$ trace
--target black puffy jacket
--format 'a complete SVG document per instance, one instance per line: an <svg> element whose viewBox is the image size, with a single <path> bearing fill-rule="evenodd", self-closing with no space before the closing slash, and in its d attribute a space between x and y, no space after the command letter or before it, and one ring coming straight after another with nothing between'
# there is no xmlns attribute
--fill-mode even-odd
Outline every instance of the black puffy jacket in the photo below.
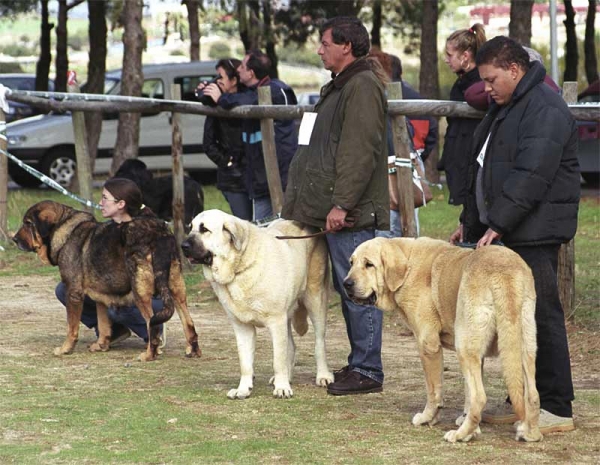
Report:
<svg viewBox="0 0 600 465"><path fill-rule="evenodd" d="M217 188L222 191L233 192L247 192L245 183L244 174L246 164L243 144L242 139L242 119L236 118L218 118L207 116L205 120L203 146L207 155L218 167L217 174Z"/></svg>
<svg viewBox="0 0 600 465"><path fill-rule="evenodd" d="M463 204L467 191L467 176L473 136L480 120L471 118L453 117L447 117L448 124L445 136L442 157L443 166L449 191L449 204L458 205ZM477 68L459 76L451 89L450 96L451 101L466 101L465 93L469 87L481 81Z"/></svg>
<svg viewBox="0 0 600 465"><path fill-rule="evenodd" d="M580 171L577 156L577 129L569 108L560 96L544 83L545 69L539 62L533 62L529 70L518 84L509 103L501 107L494 103L475 132L469 175L470 189L461 219L466 240L470 242L477 241L488 227L479 222L479 214L476 204L476 180L479 164L476 159L487 137L491 133L483 165L482 188L489 226L495 231L502 234L502 242L511 246L557 244L569 241L575 236L580 195Z"/></svg>

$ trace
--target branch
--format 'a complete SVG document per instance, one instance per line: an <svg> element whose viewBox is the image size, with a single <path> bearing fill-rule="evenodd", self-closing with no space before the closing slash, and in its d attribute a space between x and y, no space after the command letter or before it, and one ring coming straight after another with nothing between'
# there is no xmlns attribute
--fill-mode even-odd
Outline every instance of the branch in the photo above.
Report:
<svg viewBox="0 0 600 465"><path fill-rule="evenodd" d="M70 4L67 4L66 9L67 7L67 11L68 11L73 8L84 2L86 0L72 0L74 1Z"/></svg>

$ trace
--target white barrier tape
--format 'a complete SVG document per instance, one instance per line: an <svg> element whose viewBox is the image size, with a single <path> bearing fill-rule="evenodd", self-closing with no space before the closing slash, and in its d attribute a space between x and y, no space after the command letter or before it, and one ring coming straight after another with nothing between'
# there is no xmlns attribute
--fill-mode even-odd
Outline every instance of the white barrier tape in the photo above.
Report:
<svg viewBox="0 0 600 465"><path fill-rule="evenodd" d="M395 159L395 163L394 163L396 167L409 168L413 169L412 168L412 164L411 160L406 158L396 157Z"/></svg>
<svg viewBox="0 0 600 465"><path fill-rule="evenodd" d="M100 206L92 201L84 199L72 193L55 181L37 170L29 166L13 155L1 149L0 148L0 153L6 156L30 174L39 179L41 182L58 191L64 195L88 207L92 207L96 209L100 209Z"/></svg>
<svg viewBox="0 0 600 465"><path fill-rule="evenodd" d="M10 94L11 90L7 87L3 86L5 85L0 84L0 107L6 114L9 110L9 106L6 97L7 94Z"/></svg>

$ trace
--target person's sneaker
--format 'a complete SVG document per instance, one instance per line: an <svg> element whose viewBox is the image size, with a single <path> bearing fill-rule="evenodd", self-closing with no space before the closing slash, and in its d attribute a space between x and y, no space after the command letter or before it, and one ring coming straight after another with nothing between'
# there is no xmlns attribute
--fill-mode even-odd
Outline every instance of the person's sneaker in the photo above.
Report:
<svg viewBox="0 0 600 465"><path fill-rule="evenodd" d="M112 328L112 332L110 340L110 346L112 346L127 339L132 335L131 331L127 327L120 325L115 324Z"/></svg>
<svg viewBox="0 0 600 465"><path fill-rule="evenodd" d="M382 392L383 389L382 384L356 371L350 371L347 376L339 381L329 384L327 388L328 394L339 396Z"/></svg>
<svg viewBox="0 0 600 465"><path fill-rule="evenodd" d="M338 382L345 378L351 371L351 369L349 365L347 365L342 368L337 370L333 371L334 377L334 382Z"/></svg>
<svg viewBox="0 0 600 465"><path fill-rule="evenodd" d="M539 419L539 429L542 434L546 434L558 432L566 432L575 430L574 422L572 417L561 417L553 414L541 408Z"/></svg>
<svg viewBox="0 0 600 465"><path fill-rule="evenodd" d="M482 422L490 424L511 424L517 421L518 419L514 411L510 402L504 401L503 403L492 408L484 410L482 414Z"/></svg>

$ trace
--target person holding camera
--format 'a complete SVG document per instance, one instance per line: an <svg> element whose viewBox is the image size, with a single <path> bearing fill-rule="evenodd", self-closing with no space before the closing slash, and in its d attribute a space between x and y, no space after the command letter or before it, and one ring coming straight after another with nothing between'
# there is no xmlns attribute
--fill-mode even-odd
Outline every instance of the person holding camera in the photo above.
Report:
<svg viewBox="0 0 600 465"><path fill-rule="evenodd" d="M242 139L242 118L222 118L206 116L204 127L203 145L207 155L217 166L217 187L222 193L229 205L233 215L244 220L252 220L252 202L248 194L244 177L246 165L244 146ZM211 83L201 83L198 87L196 93L199 101L206 105L215 106L222 94L227 93L233 94L247 91L246 87L240 82L237 70L241 62L239 59L227 58L218 61L216 67L218 75Z"/></svg>
<svg viewBox="0 0 600 465"><path fill-rule="evenodd" d="M257 49L246 54L238 69L240 82L248 88L248 92L224 93L215 100L221 108L230 109L243 105L258 105L258 87L265 86L270 86L273 105L297 105L296 95L291 87L278 79L270 78L268 74L271 66L271 62L267 55ZM260 120L244 118L242 122L242 136L246 158L245 175L246 187L253 204L253 220L257 221L273 215L271 200L264 161ZM286 189L288 169L297 147L297 135L293 119L284 120L274 119L276 153L282 189Z"/></svg>

